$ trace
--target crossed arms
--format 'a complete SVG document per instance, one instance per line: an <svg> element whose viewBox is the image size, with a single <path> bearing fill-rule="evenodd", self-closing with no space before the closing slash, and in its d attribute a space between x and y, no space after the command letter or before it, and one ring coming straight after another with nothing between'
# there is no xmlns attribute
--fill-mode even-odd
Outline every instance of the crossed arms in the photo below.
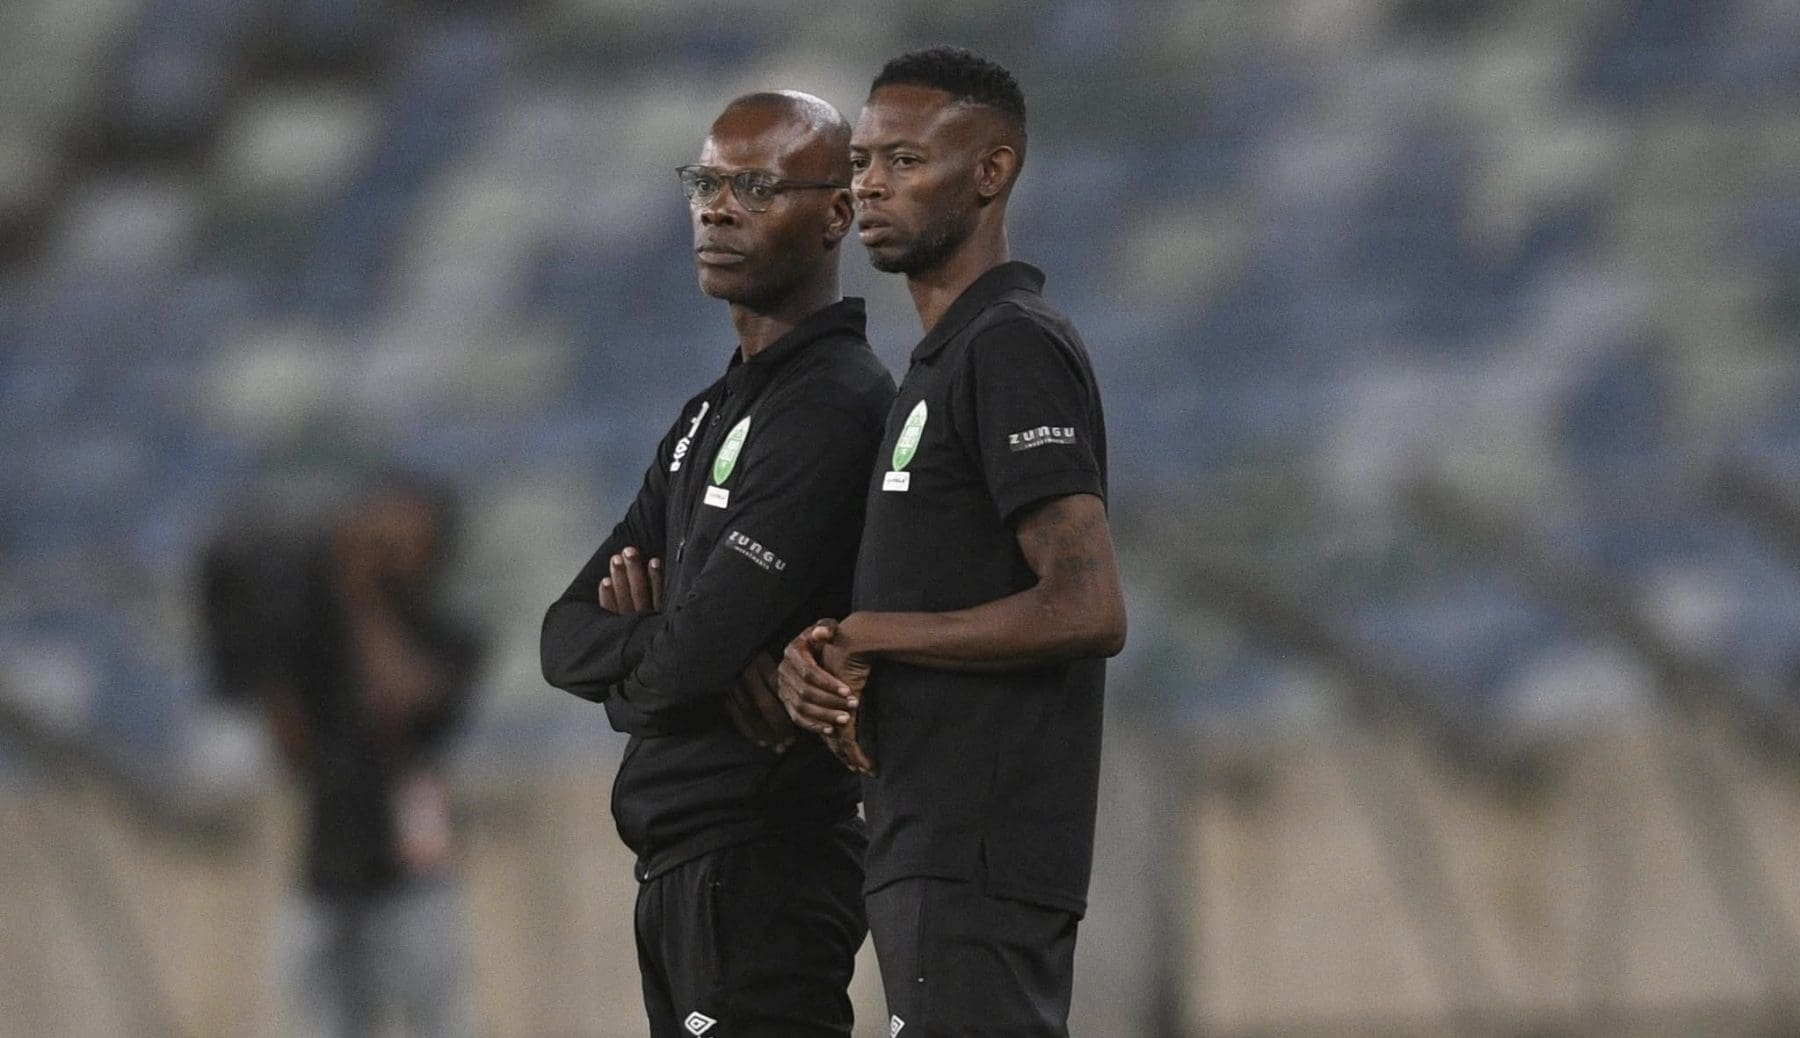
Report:
<svg viewBox="0 0 1800 1038"><path fill-rule="evenodd" d="M726 714L741 735L758 746L779 753L786 752L795 738L795 728L784 713L776 693L776 663L767 653L756 651L727 692L724 701ZM646 560L634 546L629 546L609 559L609 575L600 580L598 596L599 608L618 616L626 617L663 610L664 571L659 557Z"/></svg>
<svg viewBox="0 0 1800 1038"><path fill-rule="evenodd" d="M657 586L676 548L668 531L667 437L634 504L546 615L540 644L544 675L549 684L603 705L614 728L632 735L657 736L697 731L717 724L721 709L730 717L762 718L762 724L738 725L752 741L780 750L794 734L774 695L773 662L761 649L778 625L805 601L849 547L841 519L866 486L872 432L859 413L801 398L773 410L748 442L736 476L729 509L711 518L721 531L755 538L787 562L775 569L747 557L721 536L702 559L688 542L686 569L676 571L671 600L662 602Z"/></svg>

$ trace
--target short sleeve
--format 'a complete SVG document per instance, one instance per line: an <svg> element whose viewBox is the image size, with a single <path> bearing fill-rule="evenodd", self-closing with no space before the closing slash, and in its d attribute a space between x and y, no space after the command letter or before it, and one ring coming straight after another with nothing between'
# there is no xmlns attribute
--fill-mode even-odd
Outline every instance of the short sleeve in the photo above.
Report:
<svg viewBox="0 0 1800 1038"><path fill-rule="evenodd" d="M1023 508L1045 499L1083 493L1104 497L1104 483L1097 458L1096 389L1073 347L1033 320L1021 316L980 332L971 344L970 373L974 415L973 432L988 488L1004 521L1011 523Z"/></svg>

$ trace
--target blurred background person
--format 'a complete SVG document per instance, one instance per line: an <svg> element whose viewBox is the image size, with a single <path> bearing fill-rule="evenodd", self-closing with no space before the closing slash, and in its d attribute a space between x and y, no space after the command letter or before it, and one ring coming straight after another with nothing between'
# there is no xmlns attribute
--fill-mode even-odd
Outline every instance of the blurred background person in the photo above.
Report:
<svg viewBox="0 0 1800 1038"><path fill-rule="evenodd" d="M390 1019L419 1037L472 1034L462 907L454 873L450 803L442 759L467 710L478 650L473 633L447 620L432 595L450 543L454 505L443 492L413 478L387 476L311 530L227 525L203 558L203 600L217 693L226 699L255 701L307 804L302 886L280 919L276 955L296 1034L330 1036L377 1035Z"/></svg>

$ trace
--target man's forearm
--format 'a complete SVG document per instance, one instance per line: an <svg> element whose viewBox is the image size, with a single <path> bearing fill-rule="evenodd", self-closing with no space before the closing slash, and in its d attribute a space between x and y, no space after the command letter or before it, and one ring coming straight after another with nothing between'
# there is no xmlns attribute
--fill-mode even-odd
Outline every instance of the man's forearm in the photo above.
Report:
<svg viewBox="0 0 1800 1038"><path fill-rule="evenodd" d="M396 613L391 603L376 596L351 597L345 604L346 620L359 669L366 684L398 694L413 705L440 695L448 683L447 668L420 643Z"/></svg>
<svg viewBox="0 0 1800 1038"><path fill-rule="evenodd" d="M610 687L625 679L636 666L644 648L660 625L657 614L619 616L594 605L564 599L550 606L540 634L540 662L545 679L551 685L593 702L604 701Z"/></svg>
<svg viewBox="0 0 1800 1038"><path fill-rule="evenodd" d="M856 612L840 621L810 628L787 647L780 672L781 697L795 723L827 737L851 724L871 664L883 660L956 671L987 672L1024 670L1080 658L1111 657L1122 649L1126 635L1125 609L1101 499L1094 495L1078 494L1049 500L1021 515L1016 529L1021 553L1038 580L1032 587L981 605L945 612Z"/></svg>
<svg viewBox="0 0 1800 1038"><path fill-rule="evenodd" d="M1107 618L1059 596L1041 586L969 609L938 613L912 612L858 612L842 620L835 643L854 656L946 669L969 671L1004 671L1026 669L1075 658L1114 655L1118 649Z"/></svg>
<svg viewBox="0 0 1800 1038"><path fill-rule="evenodd" d="M1017 531L1021 553L1038 579L1032 587L978 606L940 613L864 612L844 618L833 641L842 651L868 660L883 659L945 669L979 671L1019 670L1084 657L1111 657L1119 652L1125 640L1125 612L1102 501L1093 495L1073 495L1047 501L1022 516Z"/></svg>

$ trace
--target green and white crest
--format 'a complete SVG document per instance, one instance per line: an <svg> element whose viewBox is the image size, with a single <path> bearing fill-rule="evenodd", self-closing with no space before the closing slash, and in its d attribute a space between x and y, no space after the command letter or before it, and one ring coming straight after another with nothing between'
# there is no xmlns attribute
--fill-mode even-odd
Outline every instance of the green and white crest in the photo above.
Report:
<svg viewBox="0 0 1800 1038"><path fill-rule="evenodd" d="M921 399L908 415L897 439L892 457L892 470L903 471L916 454L928 417L928 407L926 402Z"/></svg>
<svg viewBox="0 0 1800 1038"><path fill-rule="evenodd" d="M734 469L750 427L751 417L746 417L730 429L716 454L712 470L712 483L723 484L729 477Z"/></svg>

